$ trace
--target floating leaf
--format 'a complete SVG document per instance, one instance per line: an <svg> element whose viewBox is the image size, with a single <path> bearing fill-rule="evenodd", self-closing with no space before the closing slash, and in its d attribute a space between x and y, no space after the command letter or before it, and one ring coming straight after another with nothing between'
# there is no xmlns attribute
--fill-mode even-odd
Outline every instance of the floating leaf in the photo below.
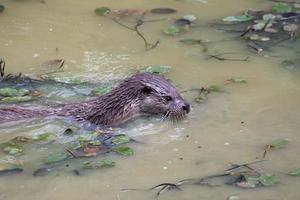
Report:
<svg viewBox="0 0 300 200"><path fill-rule="evenodd" d="M264 21L272 21L276 19L276 16L272 14L264 14L262 18Z"/></svg>
<svg viewBox="0 0 300 200"><path fill-rule="evenodd" d="M111 92L111 87L98 87L96 88L91 91L91 95L95 96L99 96L109 92L110 90Z"/></svg>
<svg viewBox="0 0 300 200"><path fill-rule="evenodd" d="M115 166L115 162L109 159L104 159L100 161L89 161L85 162L80 166L84 169L95 169L107 167L111 167Z"/></svg>
<svg viewBox="0 0 300 200"><path fill-rule="evenodd" d="M278 149L286 147L286 146L289 142L289 140L285 139L278 139L274 141L270 144L270 146L271 148Z"/></svg>
<svg viewBox="0 0 300 200"><path fill-rule="evenodd" d="M255 185L259 184L259 177L249 176L245 176L247 182L251 184L251 185Z"/></svg>
<svg viewBox="0 0 300 200"><path fill-rule="evenodd" d="M123 143L127 143L131 140L130 139L127 135L121 134L120 135L116 135L112 140L112 143L116 145L125 144Z"/></svg>
<svg viewBox="0 0 300 200"><path fill-rule="evenodd" d="M41 133L43 134L38 134L33 136L32 139L34 141L45 141L49 140L49 139L51 135L50 133Z"/></svg>
<svg viewBox="0 0 300 200"><path fill-rule="evenodd" d="M23 147L16 142L12 140L12 141L7 142L0 144L0 148L5 152L12 155L20 155L22 154L24 150Z"/></svg>
<svg viewBox="0 0 300 200"><path fill-rule="evenodd" d="M168 26L170 27L166 27L163 31L164 34L174 36L178 34L179 32L180 34L180 30L179 27L175 26Z"/></svg>
<svg viewBox="0 0 300 200"><path fill-rule="evenodd" d="M29 91L25 89L21 89L7 88L0 88L0 96L7 97L13 97L20 96L24 96L29 94Z"/></svg>
<svg viewBox="0 0 300 200"><path fill-rule="evenodd" d="M155 9L151 9L150 12L156 14L168 14L175 13L178 11L172 8L153 8Z"/></svg>
<svg viewBox="0 0 300 200"><path fill-rule="evenodd" d="M259 178L259 182L264 186L270 186L276 184L278 181L277 177L275 176L277 175L271 174L264 174L266 175L261 175Z"/></svg>
<svg viewBox="0 0 300 200"><path fill-rule="evenodd" d="M292 6L286 3L284 3L278 2L280 3L276 3L272 6L272 10L278 13L287 13L292 11Z"/></svg>
<svg viewBox="0 0 300 200"><path fill-rule="evenodd" d="M193 15L187 15L183 16L183 19L189 20L190 22L194 22L197 18Z"/></svg>
<svg viewBox="0 0 300 200"><path fill-rule="evenodd" d="M18 103L31 101L33 100L32 96L17 96L15 97L5 97L1 99L0 100L1 103Z"/></svg>
<svg viewBox="0 0 300 200"><path fill-rule="evenodd" d="M101 16L103 16L109 13L110 13L111 9L107 7L99 7L101 8L96 8L94 12L98 15Z"/></svg>
<svg viewBox="0 0 300 200"><path fill-rule="evenodd" d="M77 136L76 140L81 141L91 141L97 139L98 135L98 133L96 132L90 132L92 133L82 134L78 136Z"/></svg>
<svg viewBox="0 0 300 200"><path fill-rule="evenodd" d="M253 17L248 15L242 15L238 16L230 16L223 18L223 21L226 22L235 23L240 22L244 22L249 21L253 19Z"/></svg>
<svg viewBox="0 0 300 200"><path fill-rule="evenodd" d="M288 174L292 176L300 176L300 169L295 169L291 171L288 173Z"/></svg>
<svg viewBox="0 0 300 200"><path fill-rule="evenodd" d="M246 80L241 78L242 77L233 77L228 81L230 81L234 83L247 83L247 81Z"/></svg>
<svg viewBox="0 0 300 200"><path fill-rule="evenodd" d="M130 147L126 147L120 146L122 147L117 147L113 149L113 151L121 155L125 156L129 156L133 155L133 151Z"/></svg>
<svg viewBox="0 0 300 200"><path fill-rule="evenodd" d="M272 23L265 24L268 23L264 21L260 22L256 21L259 23L254 24L252 27L254 30L259 31L265 28L270 28L272 25Z"/></svg>
<svg viewBox="0 0 300 200"><path fill-rule="evenodd" d="M141 71L141 72L148 73L164 74L170 72L172 67L170 66L148 66L144 67Z"/></svg>
<svg viewBox="0 0 300 200"><path fill-rule="evenodd" d="M58 153L56 153L50 154L47 158L46 164L50 164L62 161L68 158L68 155L66 153L62 152Z"/></svg>

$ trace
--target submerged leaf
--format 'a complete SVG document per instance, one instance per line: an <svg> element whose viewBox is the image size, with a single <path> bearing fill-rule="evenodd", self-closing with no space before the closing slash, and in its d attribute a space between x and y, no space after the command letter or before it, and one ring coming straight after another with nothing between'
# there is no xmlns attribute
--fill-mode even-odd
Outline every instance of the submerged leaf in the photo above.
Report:
<svg viewBox="0 0 300 200"><path fill-rule="evenodd" d="M230 81L234 83L247 83L247 81L246 80L241 78L242 77L233 77L228 81Z"/></svg>
<svg viewBox="0 0 300 200"><path fill-rule="evenodd" d="M278 149L286 147L286 146L289 142L289 140L285 139L278 139L274 141L270 144L270 146L271 148Z"/></svg>
<svg viewBox="0 0 300 200"><path fill-rule="evenodd" d="M141 71L141 72L145 73L149 73L164 74L170 72L172 67L170 66L148 66L144 67Z"/></svg>
<svg viewBox="0 0 300 200"><path fill-rule="evenodd" d="M23 146L20 145L16 142L12 140L12 141L7 142L0 144L0 148L5 152L12 155L21 155L23 152L24 151Z"/></svg>
<svg viewBox="0 0 300 200"><path fill-rule="evenodd" d="M89 161L85 162L80 166L84 169L95 169L107 167L111 167L115 166L115 162L109 159L104 159L100 161Z"/></svg>
<svg viewBox="0 0 300 200"><path fill-rule="evenodd" d="M125 144L123 143L127 143L131 140L130 139L127 135L121 134L116 136L112 139L112 143L116 145Z"/></svg>
<svg viewBox="0 0 300 200"><path fill-rule="evenodd" d="M299 169L295 169L289 172L288 174L292 176L300 176L300 167Z"/></svg>
<svg viewBox="0 0 300 200"><path fill-rule="evenodd" d="M125 156L129 156L133 155L133 151L130 147L126 147L120 146L122 147L117 147L113 149L113 151L121 155Z"/></svg>
<svg viewBox="0 0 300 200"><path fill-rule="evenodd" d="M109 13L110 13L111 9L107 7L99 7L101 8L96 8L94 12L98 15L101 16L103 16Z"/></svg>
<svg viewBox="0 0 300 200"><path fill-rule="evenodd" d="M59 152L61 153L56 153L50 154L47 158L46 164L50 164L62 161L68 158L68 155L64 152Z"/></svg>
<svg viewBox="0 0 300 200"><path fill-rule="evenodd" d="M17 96L13 97L5 97L1 99L0 98L0 102L5 103L18 103L31 101L33 100L32 96Z"/></svg>
<svg viewBox="0 0 300 200"><path fill-rule="evenodd" d="M21 89L9 88L0 88L0 96L7 97L13 97L20 96L24 96L29 94L29 91L25 89Z"/></svg>
<svg viewBox="0 0 300 200"><path fill-rule="evenodd" d="M207 90L211 92L222 92L223 90L221 86L217 85L212 85L208 87Z"/></svg>
<svg viewBox="0 0 300 200"><path fill-rule="evenodd" d="M49 140L49 139L51 135L50 133L41 133L43 134L34 135L32 138L33 141L45 141Z"/></svg>
<svg viewBox="0 0 300 200"><path fill-rule="evenodd" d="M99 96L109 92L110 90L111 92L111 87L98 87L96 88L91 91L91 95L95 96Z"/></svg>
<svg viewBox="0 0 300 200"><path fill-rule="evenodd" d="M285 3L277 2L279 3L275 3L272 7L272 10L276 12L281 14L282 13L287 13L292 11L292 6L286 3Z"/></svg>

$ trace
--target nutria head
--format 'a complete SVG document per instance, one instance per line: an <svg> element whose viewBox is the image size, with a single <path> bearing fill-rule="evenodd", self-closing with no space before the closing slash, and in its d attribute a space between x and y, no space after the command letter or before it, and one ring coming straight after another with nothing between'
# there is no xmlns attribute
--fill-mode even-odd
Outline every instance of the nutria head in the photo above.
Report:
<svg viewBox="0 0 300 200"><path fill-rule="evenodd" d="M79 120L87 120L93 124L113 126L119 125L138 116L160 114L167 118L177 121L186 117L190 110L190 106L180 95L175 88L167 79L160 75L147 73L143 73L134 75L125 80L110 92L95 99L82 103L64 106L57 114L60 115L70 115Z"/></svg>

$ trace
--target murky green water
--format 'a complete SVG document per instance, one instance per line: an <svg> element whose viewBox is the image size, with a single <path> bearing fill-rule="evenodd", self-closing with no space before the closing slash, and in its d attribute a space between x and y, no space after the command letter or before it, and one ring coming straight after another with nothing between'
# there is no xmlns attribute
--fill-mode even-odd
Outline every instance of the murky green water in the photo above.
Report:
<svg viewBox="0 0 300 200"><path fill-rule="evenodd" d="M147 188L163 182L175 182L182 179L217 174L228 167L230 163L245 163L261 158L264 146L275 139L286 138L290 140L288 147L268 153L266 162L255 165L258 170L276 174L281 182L273 186L254 189L240 189L234 186L211 187L201 186L185 186L182 191L173 191L162 194L161 199L224 199L233 194L238 194L243 199L253 199L292 200L300 198L299 185L300 178L286 175L288 171L300 167L299 149L300 111L300 75L298 70L288 71L278 64L286 58L299 57L299 49L275 48L264 57L250 53L244 43L238 40L209 44L209 53L238 52L237 57L251 56L248 62L210 60L202 52L200 46L186 46L178 42L179 39L192 38L214 41L228 38L233 35L202 26L173 38L162 34L162 29L175 19L187 14L195 15L201 25L209 21L238 13L249 8L264 8L270 5L267 1L250 0L246 1L228 0L224 1L210 0L206 2L191 0L143 1L139 0L113 1L47 0L45 4L37 0L0 0L6 9L0 16L0 57L5 58L8 71L12 73L40 74L49 69L38 66L46 60L61 58L66 60L62 76L72 76L95 82L121 79L135 72L140 66L151 65L163 65L172 66L172 71L166 75L181 91L193 88L206 87L213 84L224 85L224 92L209 94L207 103L199 104L194 102L195 93L184 93L185 98L192 103L192 111L187 120L176 125L156 119L140 120L127 125L121 131L144 143L133 143L129 145L134 151L134 156L124 158L116 155L108 155L117 163L114 168L85 171L78 177L72 172L79 167L79 161L68 162L69 167L63 167L46 176L32 177L33 171L43 163L46 156L60 148L64 140L62 133L68 124L58 120L37 120L27 123L14 122L0 126L0 141L4 142L16 136L30 136L37 133L50 132L55 134L60 142L52 145L27 147L25 155L15 158L0 152L0 165L8 162L22 163L25 170L23 174L0 176L0 200L31 199L115 199L119 200L132 199L154 199L155 192L136 191L120 192L121 188ZM130 8L138 8L171 7L177 9L178 13L166 16L169 20L145 23L141 30L150 42L161 41L157 48L145 52L143 41L133 32L103 17L96 16L92 10L101 6L107 6L115 9ZM72 92L58 87L56 92L48 94L42 103L53 103L78 100ZM247 80L247 84L224 84L231 76L238 76ZM165 15L150 15L149 19L165 18Z"/></svg>

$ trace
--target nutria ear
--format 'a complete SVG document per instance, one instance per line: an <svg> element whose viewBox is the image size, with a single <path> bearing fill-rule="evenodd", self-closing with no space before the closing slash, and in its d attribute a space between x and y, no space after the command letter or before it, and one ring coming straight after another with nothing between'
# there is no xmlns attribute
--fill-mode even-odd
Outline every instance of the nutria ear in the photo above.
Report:
<svg viewBox="0 0 300 200"><path fill-rule="evenodd" d="M142 89L142 92L147 95L151 93L153 90L152 88L148 86L144 86Z"/></svg>

